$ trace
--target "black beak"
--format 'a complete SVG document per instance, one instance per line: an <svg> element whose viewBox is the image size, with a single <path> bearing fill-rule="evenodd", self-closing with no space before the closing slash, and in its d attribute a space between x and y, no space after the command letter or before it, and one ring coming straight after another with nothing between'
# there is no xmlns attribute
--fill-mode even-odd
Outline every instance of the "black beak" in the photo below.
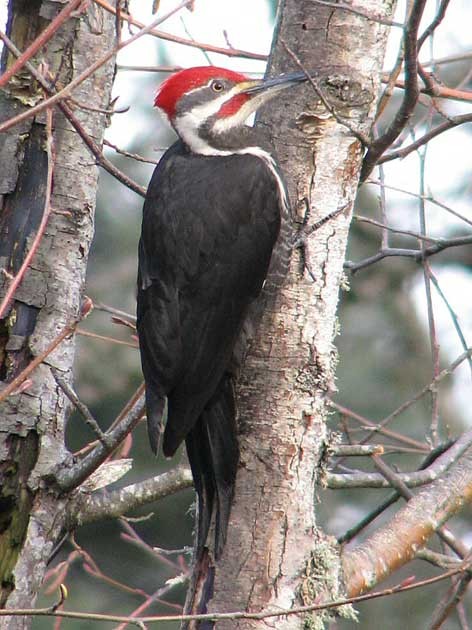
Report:
<svg viewBox="0 0 472 630"><path fill-rule="evenodd" d="M281 89L290 85L308 80L307 73L300 71L298 72L287 73L278 76L262 80L259 82L244 89L244 93L251 94L277 88Z"/></svg>

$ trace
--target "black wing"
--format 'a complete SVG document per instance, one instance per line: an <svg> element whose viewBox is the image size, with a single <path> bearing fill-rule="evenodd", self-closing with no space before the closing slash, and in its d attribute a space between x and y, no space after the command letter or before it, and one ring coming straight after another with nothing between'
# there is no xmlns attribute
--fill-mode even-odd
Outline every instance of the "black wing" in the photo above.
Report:
<svg viewBox="0 0 472 630"><path fill-rule="evenodd" d="M168 417L164 445L165 455L172 455L193 426L215 390L227 365L248 306L261 290L279 228L280 216L278 191L273 176L260 158L248 155L208 157L190 154L181 142L177 142L162 158L152 177L145 202L139 256L138 299L138 329L145 380L155 399L168 398Z"/></svg>
<svg viewBox="0 0 472 630"><path fill-rule="evenodd" d="M280 225L280 206L278 186L270 170L261 158L249 155L202 156L189 153L180 141L171 147L161 159L151 179L144 206L139 256L137 323L145 385L149 436L153 449L157 451L159 432L166 397L168 406L163 448L165 456L171 456L185 438L199 501L199 539L205 541L215 495L217 499L217 539L219 521L220 539L216 546L223 546L239 452L236 436L234 404L231 385L225 372L249 305L262 288Z"/></svg>

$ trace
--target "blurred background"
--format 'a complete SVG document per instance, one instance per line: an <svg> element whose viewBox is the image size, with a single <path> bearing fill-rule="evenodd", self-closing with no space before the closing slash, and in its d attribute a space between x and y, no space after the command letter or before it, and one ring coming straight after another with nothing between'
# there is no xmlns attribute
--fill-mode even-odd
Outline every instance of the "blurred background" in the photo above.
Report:
<svg viewBox="0 0 472 630"><path fill-rule="evenodd" d="M409 258L388 258L348 276L340 298L336 403L375 423L383 419L431 381L433 371L423 269ZM183 573L191 557L185 548L192 545L193 491L189 490L132 514L132 520L103 522L78 530L74 542L67 540L54 561L39 606L56 601L58 577L69 589L68 608L128 615L142 604L146 595L154 594L156 601L144 614L177 612L185 596L185 584L165 582ZM360 189L355 212L405 231L420 232L420 194L424 198L428 235L441 238L470 233L472 223L471 130L466 124L432 140L426 149L385 165L382 173L375 171L372 180L382 179L386 187L368 183ZM154 162L175 138L172 131L152 106L156 86L169 74L139 69L214 64L257 75L264 72L265 61L228 57L145 36L120 54L114 90L118 108L130 107L127 112L114 115L106 136L108 143ZM104 304L134 315L137 250L141 217L142 199L101 170L96 221L96 233L89 263L86 292L96 304ZM96 309L83 325L77 340L76 390L105 430L142 381L136 341L130 328L113 322L108 312ZM193 12L183 11L161 26L162 30L201 42L232 47L264 55L269 53L276 10L276 0L198 1ZM429 260L444 298L434 289L432 299L442 367L448 366L463 350L456 323L470 346L472 337L472 252L470 246L449 249ZM440 60L433 69L446 85L471 89L471 43L472 5L466 0L455 0L448 8L446 19L422 52L422 61ZM446 587L442 584L427 589L367 602L359 607L360 629L425 629L433 607ZM339 491L321 490L315 500L320 520L328 533L339 537L390 493L378 490ZM440 428L443 441L464 431L471 424L471 366L466 362L440 385ZM144 426L139 426L128 445L133 468L117 485L125 485L160 472L176 464L152 457ZM389 424L389 429L424 444L428 442L431 413L430 398L423 398ZM381 230L373 224L354 220L347 259L360 261L380 250ZM129 158L108 146L104 152L117 166L145 187L155 165ZM365 436L365 429L348 415L332 412L330 428L356 441ZM70 450L80 450L94 437L76 414L72 416L67 430ZM400 138L404 146L426 131L433 120L428 110L419 108L415 124ZM465 511L449 525L467 546L472 543L471 511ZM417 560L391 579L392 584L408 576L422 577L438 571ZM391 463L412 471L422 461L421 451L412 447L412 452L394 456ZM145 23L151 20L151 1L136 0L129 3L131 15ZM397 56L402 30L392 29L385 69L390 70ZM449 115L472 111L467 103L441 101L441 109ZM390 246L417 247L415 237L393 234ZM92 628L95 622L64 620L55 628ZM402 95L398 92L380 121L378 132L391 117ZM437 9L437 2L429 1L424 24L428 24ZM53 621L36 619L33 628L52 628ZM159 10L163 13L175 6L175 1L161 0ZM401 2L395 20L404 21L405 5ZM452 615L446 628L462 628ZM391 515L394 506L376 521L373 528ZM331 627L348 628L355 624L341 621ZM123 38L128 37L128 25L123 26ZM154 547L173 553L154 553Z"/></svg>

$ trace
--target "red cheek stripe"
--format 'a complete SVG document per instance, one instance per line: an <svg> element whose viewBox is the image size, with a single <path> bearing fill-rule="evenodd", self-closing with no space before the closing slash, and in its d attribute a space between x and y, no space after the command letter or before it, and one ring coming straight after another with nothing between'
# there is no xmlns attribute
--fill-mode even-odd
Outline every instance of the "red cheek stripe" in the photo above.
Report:
<svg viewBox="0 0 472 630"><path fill-rule="evenodd" d="M218 118L225 118L234 114L239 111L242 106L249 100L249 96L245 94L237 94L231 98L231 99L224 103L220 109L216 114Z"/></svg>

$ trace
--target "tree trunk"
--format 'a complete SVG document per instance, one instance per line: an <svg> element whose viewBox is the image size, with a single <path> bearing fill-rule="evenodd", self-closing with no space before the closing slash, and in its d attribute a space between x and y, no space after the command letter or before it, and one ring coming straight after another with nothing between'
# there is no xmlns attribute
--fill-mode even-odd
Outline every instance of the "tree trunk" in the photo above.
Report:
<svg viewBox="0 0 472 630"><path fill-rule="evenodd" d="M1 403L0 464L0 607L31 607L41 583L48 559L63 530L66 498L48 488L45 481L68 456L64 444L64 427L69 405L53 374L52 367L70 382L74 350L74 338L70 334L30 375L24 391L14 393ZM38 250L0 325L0 378L7 385L33 360L44 352L57 336L80 317L87 259L92 236L98 172L93 159L76 131L56 108L53 117L53 139L54 163L50 217ZM0 136L0 162L2 166L0 232L0 265L4 271L1 279L5 293L31 245L47 204L47 174L52 165L46 151L45 114L30 118ZM114 37L114 19L93 2L65 22L33 60L35 67L44 60L58 90L79 74L111 47ZM19 49L23 51L64 7L63 2L10 0L8 34ZM45 94L25 69L12 79L0 94L1 120L5 121L41 100ZM109 105L114 63L109 61L73 92L78 102L102 109ZM100 145L106 123L106 115L78 108L73 111L87 133ZM27 628L31 620L19 617L0 621L1 628ZM8 56L8 66L15 60Z"/></svg>
<svg viewBox="0 0 472 630"><path fill-rule="evenodd" d="M318 85L336 112L336 118L326 110L312 85L287 92L261 116L260 123L270 127L287 181L297 223L307 214L305 259L308 266L302 274L299 253L293 254L289 274L274 303L269 297L263 317L246 362L239 390L240 436L242 454L228 538L223 558L215 567L215 593L208 611L217 612L240 610L255 611L284 609L339 595L339 552L317 526L314 507L316 483L319 479L320 464L327 435L325 395L334 390L336 315L339 289L343 282L343 263L350 220L363 153L361 142L338 118L347 119L349 126L368 136L375 115L381 69L386 45L387 26L347 11L323 7L310 0L287 0L280 4L279 24L270 67L271 75L298 67L284 42L310 72L316 72ZM225 621L217 622L218 629L300 628L302 623L297 615L278 619ZM390 17L393 3L388 0L356 2L356 8L386 18ZM309 228L332 213L336 214L312 233Z"/></svg>

